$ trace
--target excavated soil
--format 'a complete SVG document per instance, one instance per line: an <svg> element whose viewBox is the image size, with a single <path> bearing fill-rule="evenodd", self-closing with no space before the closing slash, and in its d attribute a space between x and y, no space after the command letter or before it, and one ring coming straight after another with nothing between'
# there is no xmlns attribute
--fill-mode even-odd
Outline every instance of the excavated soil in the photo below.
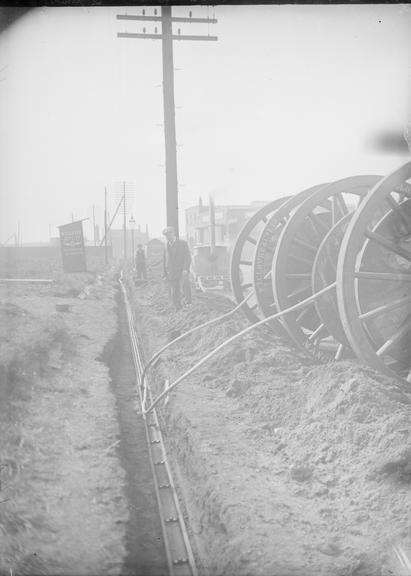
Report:
<svg viewBox="0 0 411 576"><path fill-rule="evenodd" d="M0 574L15 575L58 574L121 574L125 555L126 527L129 518L128 505L124 489L126 482L125 473L119 462L117 445L119 436L115 398L111 390L108 369L99 358L108 342L117 332L116 284L108 278L103 280L84 275L51 285L14 284L0 285L0 417Z"/></svg>
<svg viewBox="0 0 411 576"><path fill-rule="evenodd" d="M399 544L408 550L411 542L411 442L410 438L411 390L408 386L381 376L355 362L319 363L301 355L262 326L228 346L174 390L168 403L160 408L167 443L175 462L174 467L188 512L190 528L200 559L200 573L206 575L243 576L384 576L400 574L392 545ZM233 304L221 296L197 293L191 307L175 313L168 302L166 288L160 280L153 280L146 285L134 288L135 313L148 357L176 335L233 308ZM199 360L203 355L248 324L239 311L233 319L194 334L168 350L150 374L152 389L162 391L165 377L172 381Z"/></svg>

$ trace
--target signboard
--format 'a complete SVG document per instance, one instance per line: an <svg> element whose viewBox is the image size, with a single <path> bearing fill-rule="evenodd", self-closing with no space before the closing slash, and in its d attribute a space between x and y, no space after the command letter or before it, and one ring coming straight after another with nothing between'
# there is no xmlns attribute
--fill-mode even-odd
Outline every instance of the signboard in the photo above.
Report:
<svg viewBox="0 0 411 576"><path fill-rule="evenodd" d="M59 226L61 252L62 256L63 268L65 272L83 272L87 271L84 241L82 225L82 220Z"/></svg>

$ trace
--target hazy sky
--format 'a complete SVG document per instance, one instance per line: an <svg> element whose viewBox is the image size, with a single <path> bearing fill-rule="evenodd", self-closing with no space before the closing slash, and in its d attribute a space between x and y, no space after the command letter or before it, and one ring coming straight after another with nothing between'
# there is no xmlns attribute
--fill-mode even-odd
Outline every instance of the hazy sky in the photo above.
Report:
<svg viewBox="0 0 411 576"><path fill-rule="evenodd" d="M218 34L218 42L174 42L176 120L181 223L184 209L213 192L216 204L271 200L315 184L357 174L385 174L407 160L405 155L382 154L369 147L369 140L382 129L402 129L411 115L411 8L405 5L245 6L190 6L194 16L216 16L217 25L179 25L183 33ZM143 226L147 223L152 234L159 234L165 223L165 180L162 94L161 41L116 38L117 31L142 31L143 23L116 20L117 13L142 14L139 7L43 8L36 9L0 36L0 243L21 226L23 241L48 240L50 224L56 236L56 226L75 218L88 217L94 204L98 220L101 224L105 185L109 191L109 210L114 213L116 181L135 182L134 219ZM188 8L174 7L173 15L188 15ZM144 22L148 32L155 26Z"/></svg>

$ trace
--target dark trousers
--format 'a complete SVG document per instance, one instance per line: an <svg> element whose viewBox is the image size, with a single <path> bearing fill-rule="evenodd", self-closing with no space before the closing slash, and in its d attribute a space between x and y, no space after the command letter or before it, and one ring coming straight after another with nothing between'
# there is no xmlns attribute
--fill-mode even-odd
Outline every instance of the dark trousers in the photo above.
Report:
<svg viewBox="0 0 411 576"><path fill-rule="evenodd" d="M137 279L147 279L146 265L144 263L142 264L137 264L136 267L136 271Z"/></svg>
<svg viewBox="0 0 411 576"><path fill-rule="evenodd" d="M174 305L177 310L182 308L181 299L181 289L182 289L185 301L187 304L191 304L191 288L189 276L180 276L176 278L169 280L170 294Z"/></svg>

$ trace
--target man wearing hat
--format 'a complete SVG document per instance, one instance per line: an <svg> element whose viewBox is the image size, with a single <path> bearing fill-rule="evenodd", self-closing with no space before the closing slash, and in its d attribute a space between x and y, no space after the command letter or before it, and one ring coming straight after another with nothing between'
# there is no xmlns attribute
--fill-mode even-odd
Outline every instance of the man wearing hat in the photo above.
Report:
<svg viewBox="0 0 411 576"><path fill-rule="evenodd" d="M147 280L146 261L146 257L144 249L142 244L138 244L136 253L135 258L136 272L138 281L142 279Z"/></svg>
<svg viewBox="0 0 411 576"><path fill-rule="evenodd" d="M191 304L191 290L189 277L191 261L191 257L188 245L184 240L176 238L174 227L168 227L163 230L163 234L167 240L166 248L164 254L164 274L168 281L170 286L172 299L176 310L182 309L181 298L181 286L187 306Z"/></svg>

